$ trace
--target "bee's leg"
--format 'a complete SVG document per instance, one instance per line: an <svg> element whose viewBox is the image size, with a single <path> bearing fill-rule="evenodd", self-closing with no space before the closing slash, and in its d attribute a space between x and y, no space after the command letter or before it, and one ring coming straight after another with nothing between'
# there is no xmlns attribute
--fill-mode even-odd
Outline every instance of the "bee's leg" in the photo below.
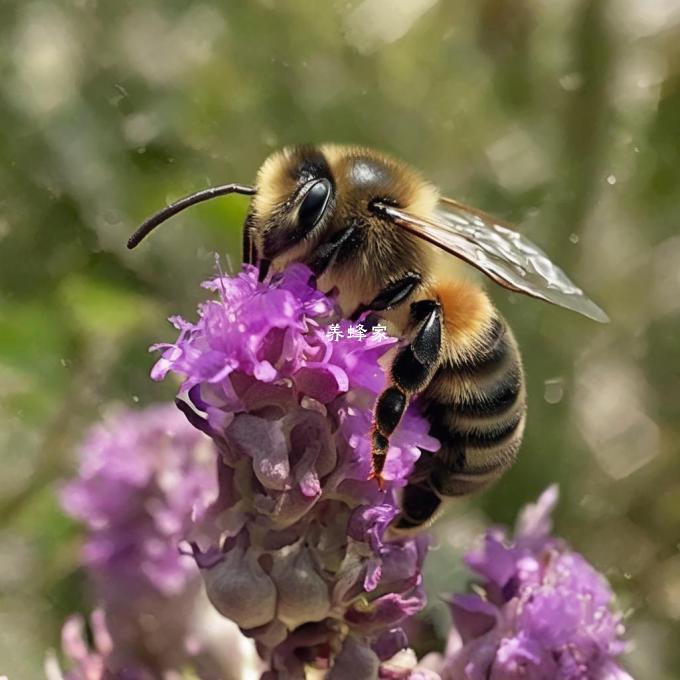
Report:
<svg viewBox="0 0 680 680"><path fill-rule="evenodd" d="M389 284L367 305L360 304L351 316L351 320L356 321L363 312L370 311L377 312L390 310L405 301L413 292L420 283L422 279L419 273L412 272L408 272L405 276Z"/></svg>
<svg viewBox="0 0 680 680"><path fill-rule="evenodd" d="M336 233L328 242L320 244L316 249L313 258L308 261L307 264L318 279L335 260L342 247L351 242L356 229L351 225Z"/></svg>
<svg viewBox="0 0 680 680"><path fill-rule="evenodd" d="M244 264L254 264L254 246L252 238L252 227L253 221L252 214L249 214L245 220L243 228L242 255Z"/></svg>
<svg viewBox="0 0 680 680"><path fill-rule="evenodd" d="M258 263L258 281L263 282L266 278L270 268L271 264L271 259L261 258Z"/></svg>
<svg viewBox="0 0 680 680"><path fill-rule="evenodd" d="M430 526L444 509L444 502L427 480L420 483L414 483L410 480L401 492L400 506L401 512L395 518L389 528L388 537L397 538L415 534Z"/></svg>
<svg viewBox="0 0 680 680"><path fill-rule="evenodd" d="M411 304L411 318L417 330L410 344L402 348L394 359L391 369L392 385L382 392L376 403L372 436L372 466L370 478L377 480L381 488L383 487L382 473L389 448L389 438L399 423L412 395L422 391L426 387L439 364L441 349L442 321L441 305L435 300L422 300Z"/></svg>

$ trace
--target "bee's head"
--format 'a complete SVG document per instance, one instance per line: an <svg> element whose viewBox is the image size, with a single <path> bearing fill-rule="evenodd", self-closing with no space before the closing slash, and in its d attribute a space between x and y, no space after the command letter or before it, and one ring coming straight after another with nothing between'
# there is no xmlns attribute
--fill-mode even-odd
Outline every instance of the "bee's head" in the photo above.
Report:
<svg viewBox="0 0 680 680"><path fill-rule="evenodd" d="M272 261L282 258L286 261L299 258L309 251L317 240L316 236L322 234L331 222L336 206L336 184L326 157L319 148L310 146L296 146L277 151L265 161L258 172L256 184L256 192L246 224L244 238L246 243L250 240L259 258Z"/></svg>
<svg viewBox="0 0 680 680"><path fill-rule="evenodd" d="M372 207L375 202L385 202L396 207L408 208L416 214L425 214L435 206L437 199L436 191L407 166L385 155L365 148L330 144L319 146L303 145L285 148L272 154L259 169L255 186L229 184L203 190L179 200L163 209L144 222L128 241L128 247L133 248L155 228L172 216L197 203L231 193L237 193L254 196L244 229L244 261L252 263L260 261L262 275L272 261L277 269L294 260L302 260L332 233L351 223L366 233L373 226L376 237L388 235L396 229L391 222L377 214Z"/></svg>
<svg viewBox="0 0 680 680"><path fill-rule="evenodd" d="M304 257L314 249L323 238L351 223L361 228L380 224L387 231L396 229L389 221L380 217L372 207L374 202L383 201L396 207L409 208L419 214L428 213L437 202L437 192L409 167L384 154L362 147L326 144L319 146L298 146L285 148L272 154L259 169L256 185L257 190L246 225L245 243L253 248L259 258L283 264Z"/></svg>

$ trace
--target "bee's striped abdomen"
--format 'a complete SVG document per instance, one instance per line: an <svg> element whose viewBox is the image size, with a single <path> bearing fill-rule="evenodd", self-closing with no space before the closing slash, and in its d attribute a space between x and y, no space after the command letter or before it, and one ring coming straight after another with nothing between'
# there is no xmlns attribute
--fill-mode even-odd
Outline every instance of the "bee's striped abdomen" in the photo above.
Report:
<svg viewBox="0 0 680 680"><path fill-rule="evenodd" d="M520 357L514 337L502 318L495 312L476 347L476 351L468 353L464 359L447 358L440 366L421 397L421 407L430 424L430 433L441 442L441 448L434 454L423 453L401 497L402 512L395 522L394 529L398 532L417 531L428 525L439 512L443 498L469 494L479 490L496 479L513 464L522 439L526 406L523 376Z"/></svg>
<svg viewBox="0 0 680 680"><path fill-rule="evenodd" d="M438 370L424 395L426 416L431 424L431 434L441 441L441 449L433 456L430 483L434 490L443 496L457 496L473 492L494 480L513 464L522 438L526 408L522 367L514 337L502 318L496 314L485 333L477 351L456 362L448 360Z"/></svg>

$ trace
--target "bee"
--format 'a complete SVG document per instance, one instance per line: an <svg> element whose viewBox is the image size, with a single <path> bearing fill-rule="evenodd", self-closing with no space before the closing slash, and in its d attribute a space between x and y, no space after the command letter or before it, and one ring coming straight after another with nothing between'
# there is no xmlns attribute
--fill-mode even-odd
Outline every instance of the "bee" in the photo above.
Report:
<svg viewBox="0 0 680 680"><path fill-rule="evenodd" d="M370 314L403 340L391 363L388 384L376 400L371 436L372 446L372 478L383 484L382 474L391 438L411 400L417 395L421 410L442 447L433 455L423 453L400 497L400 512L390 528L397 534L416 532L434 521L446 499L476 492L493 482L513 465L521 443L526 419L526 395L520 353L513 333L480 284L457 273L451 256L468 263L505 288L573 310L602 323L608 318L540 249L521 234L484 213L446 197L410 167L391 157L367 148L329 144L320 146L300 145L274 152L259 169L255 186L232 184L211 188L179 200L147 220L130 239L127 247L134 248L153 228L187 207L224 194L236 193L253 196L243 231L243 257L246 262L259 265L260 280L296 260L307 264L317 278L320 290L335 290L343 315L356 320Z"/></svg>

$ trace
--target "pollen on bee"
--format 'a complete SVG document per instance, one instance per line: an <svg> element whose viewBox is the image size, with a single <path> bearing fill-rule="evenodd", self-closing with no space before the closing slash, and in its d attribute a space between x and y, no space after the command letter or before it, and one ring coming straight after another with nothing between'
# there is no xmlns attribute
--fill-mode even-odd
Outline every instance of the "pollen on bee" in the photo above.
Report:
<svg viewBox="0 0 680 680"><path fill-rule="evenodd" d="M449 341L446 345L448 352L453 352L459 358L472 351L479 341L480 336L488 325L493 315L493 307L486 293L474 283L463 280L440 282L434 288L433 297L439 300L442 306L445 332Z"/></svg>

